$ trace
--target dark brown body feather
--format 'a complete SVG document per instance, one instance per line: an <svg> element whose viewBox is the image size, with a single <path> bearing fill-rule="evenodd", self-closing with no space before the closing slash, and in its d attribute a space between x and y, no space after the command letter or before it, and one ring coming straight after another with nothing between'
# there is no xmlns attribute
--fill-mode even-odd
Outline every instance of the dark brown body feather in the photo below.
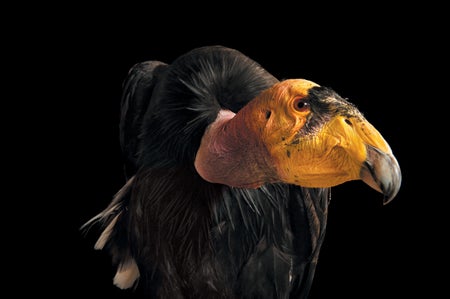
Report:
<svg viewBox="0 0 450 299"><path fill-rule="evenodd" d="M330 189L310 189L284 184L269 184L257 189L243 189L205 182L194 169L194 158L205 128L215 119L219 110L224 108L236 112L263 90L279 81L252 60L235 50L217 46L196 49L184 55L169 65L156 61L145 62L132 68L124 84L121 124L121 142L124 155L128 183L107 209L87 224L101 222L106 226L115 220L110 233L104 235L104 249L109 250L115 264L119 266L130 260L136 261L140 274L138 285L154 298L306 298L311 286L319 252L325 232Z"/></svg>

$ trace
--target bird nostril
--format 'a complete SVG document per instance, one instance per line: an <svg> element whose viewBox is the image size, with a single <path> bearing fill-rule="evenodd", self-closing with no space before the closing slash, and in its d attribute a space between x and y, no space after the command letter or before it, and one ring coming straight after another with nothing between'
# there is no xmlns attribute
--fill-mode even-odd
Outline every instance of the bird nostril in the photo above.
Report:
<svg viewBox="0 0 450 299"><path fill-rule="evenodd" d="M352 122L348 119L345 119L345 121L348 125L352 126Z"/></svg>

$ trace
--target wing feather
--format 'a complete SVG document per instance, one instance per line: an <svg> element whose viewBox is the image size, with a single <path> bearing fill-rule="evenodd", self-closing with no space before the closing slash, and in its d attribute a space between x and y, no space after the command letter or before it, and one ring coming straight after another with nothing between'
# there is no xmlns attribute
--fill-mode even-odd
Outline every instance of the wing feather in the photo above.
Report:
<svg viewBox="0 0 450 299"><path fill-rule="evenodd" d="M125 172L128 178L135 174L138 168L139 153L139 149L141 142L142 125L145 113L146 113L155 87L164 71L167 67L167 64L160 61L145 61L134 65L130 70L123 84L123 91L121 101L121 111L119 129L121 149L125 158Z"/></svg>

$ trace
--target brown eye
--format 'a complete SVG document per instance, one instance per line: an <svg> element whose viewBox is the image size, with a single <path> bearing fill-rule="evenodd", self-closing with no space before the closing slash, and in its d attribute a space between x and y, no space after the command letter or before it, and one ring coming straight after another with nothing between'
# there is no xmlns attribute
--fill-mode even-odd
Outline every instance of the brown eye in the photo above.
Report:
<svg viewBox="0 0 450 299"><path fill-rule="evenodd" d="M307 101L303 98L297 98L299 99L295 99L294 104L294 108L298 111L303 112L309 110L310 106L309 102Z"/></svg>

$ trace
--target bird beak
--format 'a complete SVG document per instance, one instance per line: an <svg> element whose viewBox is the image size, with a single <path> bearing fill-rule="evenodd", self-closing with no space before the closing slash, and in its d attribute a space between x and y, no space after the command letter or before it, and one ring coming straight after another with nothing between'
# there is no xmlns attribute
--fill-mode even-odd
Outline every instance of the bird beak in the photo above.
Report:
<svg viewBox="0 0 450 299"><path fill-rule="evenodd" d="M392 154L383 152L379 149L373 146L368 144L366 148L367 150L367 157L362 167L360 175L363 182L384 195L383 203L386 204L390 202L396 195L400 189L401 181L401 174L400 167L396 159Z"/></svg>
<svg viewBox="0 0 450 299"><path fill-rule="evenodd" d="M361 180L371 187L384 195L383 203L386 204L390 202L397 194L400 188L402 178L399 164L392 152L388 144L377 130L368 122L364 120L355 126L355 129L365 145L366 152L366 156L361 168L360 175Z"/></svg>

